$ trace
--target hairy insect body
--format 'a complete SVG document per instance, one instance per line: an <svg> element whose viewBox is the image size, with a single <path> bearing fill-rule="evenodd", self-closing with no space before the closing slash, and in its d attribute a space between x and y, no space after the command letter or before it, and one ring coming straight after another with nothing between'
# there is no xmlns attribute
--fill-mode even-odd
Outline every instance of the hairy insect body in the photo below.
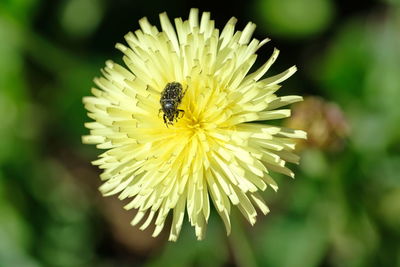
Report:
<svg viewBox="0 0 400 267"><path fill-rule="evenodd" d="M163 111L163 120L167 127L177 121L180 113L184 113L184 110L178 109L178 105L179 106L183 98L186 91L183 91L182 85L177 82L168 83L161 93L160 102L161 108L159 112Z"/></svg>

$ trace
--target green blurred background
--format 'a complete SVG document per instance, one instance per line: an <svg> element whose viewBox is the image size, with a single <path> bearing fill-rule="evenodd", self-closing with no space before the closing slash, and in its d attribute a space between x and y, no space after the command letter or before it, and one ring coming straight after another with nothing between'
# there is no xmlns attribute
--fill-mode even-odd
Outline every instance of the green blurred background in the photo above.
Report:
<svg viewBox="0 0 400 267"><path fill-rule="evenodd" d="M0 0L0 266L282 266L400 266L400 4L398 0L355 1L337 0L269 0L231 1L225 4L208 0L187 2L182 0L155 1L102 0ZM99 184L99 170L89 164L100 153L94 147L82 145L80 136L89 132L82 126L87 119L81 101L82 96L89 95L93 77L98 76L106 59L121 62L121 55L114 47L115 42L123 42L123 34L138 28L137 20L144 16L157 25L158 13L166 10L171 18L180 16L186 19L191 6L210 11L220 29L231 16L237 16L239 29L250 20L259 25L255 34L258 39L270 37L273 41L261 49L258 64L267 59L275 45L282 53L272 72L279 72L295 64L300 68L297 74L284 84L279 94L304 94L306 101L294 107L294 117L282 123L289 126L303 128L309 132L309 141L300 144L301 164L293 167L296 174L295 180L275 175L280 188L277 194L269 189L263 194L270 206L271 214L259 217L258 222L253 228L233 213L233 233L229 238L216 214L212 214L205 241L197 242L187 221L177 243L168 243L166 233L155 239L151 238L151 231L142 232L128 224L135 211L124 211L117 197L102 198L97 190Z"/></svg>

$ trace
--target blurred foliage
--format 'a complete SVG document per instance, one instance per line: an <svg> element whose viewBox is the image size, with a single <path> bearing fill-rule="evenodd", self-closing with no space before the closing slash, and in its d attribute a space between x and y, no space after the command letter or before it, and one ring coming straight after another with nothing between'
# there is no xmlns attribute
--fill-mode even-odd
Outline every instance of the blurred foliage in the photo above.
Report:
<svg viewBox="0 0 400 267"><path fill-rule="evenodd" d="M61 24L63 29L67 33L73 38L81 37L86 38L94 31L100 22L102 16L104 11L102 5L99 0L71 0L65 2L60 13L61 17Z"/></svg>
<svg viewBox="0 0 400 267"><path fill-rule="evenodd" d="M400 34L400 6L397 0L354 2L323 0L270 0L234 1L228 6L209 1L185 2L177 0L151 2L91 0L1 0L0 5L0 109L2 116L0 126L0 266L303 266L400 266L400 108L398 104L400 97ZM294 107L294 118L284 124L297 125L312 133L316 131L315 139L301 146L302 162L296 171L297 177L293 182L276 174L280 188L278 194L269 189L263 193L272 211L252 228L234 215L232 236L227 237L215 213L211 216L206 240L199 242L193 238L192 230L186 222L179 243L167 243L165 235L155 239L128 224L134 214L124 211L116 198L102 198L97 190L99 171L88 163L97 156L97 150L80 144L80 136L85 133L83 122L87 120L81 101L82 96L88 95L94 76L98 75L106 59L120 60L120 56L113 48L114 43L122 41L123 34L138 27L137 20L146 15L154 22L159 12L168 11L171 16L186 16L192 5L211 12L219 28L229 16L239 17L239 27L252 20L259 24L256 38L271 37L283 54L274 67L275 72L296 63L300 70L282 89L282 94L288 92L314 96L300 108ZM273 47L261 48L259 58L266 59ZM331 150L330 143L341 144ZM337 113L343 123L337 124Z"/></svg>
<svg viewBox="0 0 400 267"><path fill-rule="evenodd" d="M334 13L334 5L332 0L288 0L284 1L276 0L260 0L256 2L256 11L261 26L267 26L271 33L291 39L296 38L304 38L321 32L326 29L326 28L332 20Z"/></svg>

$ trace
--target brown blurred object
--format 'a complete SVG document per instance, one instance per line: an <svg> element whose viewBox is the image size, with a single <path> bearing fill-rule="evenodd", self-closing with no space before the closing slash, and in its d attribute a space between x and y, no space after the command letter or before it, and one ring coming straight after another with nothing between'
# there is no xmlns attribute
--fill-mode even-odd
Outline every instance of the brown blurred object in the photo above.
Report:
<svg viewBox="0 0 400 267"><path fill-rule="evenodd" d="M102 210L104 213L105 217L109 224L114 239L119 243L126 247L130 251L134 252L141 255L147 255L161 247L167 240L165 233L168 233L168 229L166 226L164 231L158 237L154 238L152 236L152 232L154 231L154 227L150 227L144 231L140 230L138 226L132 226L130 223L136 214L136 211L126 211L121 206L121 201L116 197L107 197L104 198Z"/></svg>
<svg viewBox="0 0 400 267"><path fill-rule="evenodd" d="M304 98L304 101L292 106L292 116L285 120L284 125L290 128L305 130L308 134L308 139L299 141L297 150L299 150L305 147L313 147L330 151L337 151L343 149L345 143L345 139L349 134L350 130L346 119L342 111L338 105L334 103L325 101L323 98L314 96L309 96Z"/></svg>
<svg viewBox="0 0 400 267"><path fill-rule="evenodd" d="M107 244L108 247L120 248L122 246L129 256L140 257L146 256L159 249L167 240L166 234L167 230L162 233L156 239L151 236L153 229L150 227L144 231L140 230L138 226L132 226L130 223L134 217L136 211L127 211L122 208L121 201L116 196L108 197L103 197L98 189L101 183L99 176L99 172L95 167L88 164L86 159L81 159L74 151L63 148L57 152L57 156L67 169L71 171L71 177L75 178L74 181L79 187L85 191L85 195L89 196L90 204L98 209L102 215L112 236L111 240L116 244ZM105 240L110 240L109 237L104 237ZM124 201L126 205L128 201ZM165 228L168 229L168 224Z"/></svg>

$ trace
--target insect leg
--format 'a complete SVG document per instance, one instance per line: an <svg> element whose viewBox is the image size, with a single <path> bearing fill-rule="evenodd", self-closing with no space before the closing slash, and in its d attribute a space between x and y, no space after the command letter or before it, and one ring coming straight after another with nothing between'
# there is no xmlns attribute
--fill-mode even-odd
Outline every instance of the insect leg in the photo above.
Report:
<svg viewBox="0 0 400 267"><path fill-rule="evenodd" d="M183 117L185 113L185 111L180 109L177 109L177 116L178 118L181 113L182 115L179 119Z"/></svg>

